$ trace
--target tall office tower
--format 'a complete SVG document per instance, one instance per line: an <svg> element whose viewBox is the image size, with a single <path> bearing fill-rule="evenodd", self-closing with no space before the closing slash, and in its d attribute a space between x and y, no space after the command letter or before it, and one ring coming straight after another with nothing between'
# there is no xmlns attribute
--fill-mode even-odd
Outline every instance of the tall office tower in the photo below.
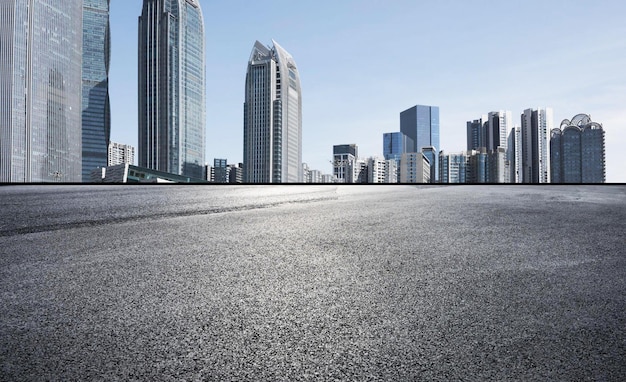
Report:
<svg viewBox="0 0 626 382"><path fill-rule="evenodd" d="M550 150L551 178L551 183L605 183L605 134L601 124L592 121L590 116L585 114L578 114L571 120L562 120L560 127L551 130Z"/></svg>
<svg viewBox="0 0 626 382"><path fill-rule="evenodd" d="M122 144L114 142L110 142L108 146L108 158L107 165L112 166L120 164L134 164L135 150L133 146Z"/></svg>
<svg viewBox="0 0 626 382"><path fill-rule="evenodd" d="M487 141L488 119L487 115L483 115L480 119L472 121L467 121L467 150L477 150L481 147L487 147Z"/></svg>
<svg viewBox="0 0 626 382"><path fill-rule="evenodd" d="M548 136L553 128L553 110L550 108L538 108L536 109L526 109L521 116L521 131L522 139L521 144L522 176L521 182L526 183L549 183L549 169ZM520 146L515 148L519 150Z"/></svg>
<svg viewBox="0 0 626 382"><path fill-rule="evenodd" d="M524 172L522 154L523 156L523 142L522 129L520 126L516 126L511 129L508 140L508 149L509 155L508 155L510 166L510 183L523 183L523 176Z"/></svg>
<svg viewBox="0 0 626 382"><path fill-rule="evenodd" d="M82 181L81 164L81 74L82 52L82 0L59 1L55 0L1 0L0 8L0 182L78 182Z"/></svg>
<svg viewBox="0 0 626 382"><path fill-rule="evenodd" d="M401 159L400 182L403 183L430 183L431 166L429 161L423 153L420 152L416 153L407 153L403 154Z"/></svg>
<svg viewBox="0 0 626 382"><path fill-rule="evenodd" d="M413 146L411 152L421 152L422 148L427 147L434 147L435 154L440 147L440 139L439 108L435 106L416 105L400 113L400 131L409 137L413 142ZM431 162L434 169L435 178L431 178L431 182L436 183L438 175L438 161L435 155L435 159Z"/></svg>
<svg viewBox="0 0 626 382"><path fill-rule="evenodd" d="M338 183L356 183L355 170L355 164L358 157L358 148L356 144L345 144L341 145L333 145L333 173L336 178Z"/></svg>
<svg viewBox="0 0 626 382"><path fill-rule="evenodd" d="M447 154L442 150L439 154L439 179L440 183L467 183L467 166L468 158L465 152Z"/></svg>
<svg viewBox="0 0 626 382"><path fill-rule="evenodd" d="M302 103L299 73L295 62L291 55L273 40L273 47L267 47L256 41L249 59L245 87L244 120L244 178L247 183L293 183L302 181Z"/></svg>
<svg viewBox="0 0 626 382"><path fill-rule="evenodd" d="M109 0L83 0L83 50L82 73L82 176L84 182L90 181L91 170L107 166L107 154L110 138L110 112L109 97L108 74L110 59Z"/></svg>
<svg viewBox="0 0 626 382"><path fill-rule="evenodd" d="M138 150L139 166L170 173L202 179L205 160L205 59L204 23L199 0L144 0L142 14L139 18L138 81L139 109Z"/></svg>
<svg viewBox="0 0 626 382"><path fill-rule="evenodd" d="M494 151L499 147L507 148L507 139L510 131L513 126L512 117L512 113L509 111L498 111L488 113L487 138L486 147L488 151Z"/></svg>

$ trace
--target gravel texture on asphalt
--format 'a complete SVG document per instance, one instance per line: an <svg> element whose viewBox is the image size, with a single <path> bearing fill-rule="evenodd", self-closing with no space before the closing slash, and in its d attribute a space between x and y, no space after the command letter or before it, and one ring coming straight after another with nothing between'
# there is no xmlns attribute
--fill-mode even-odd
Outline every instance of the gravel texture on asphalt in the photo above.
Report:
<svg viewBox="0 0 626 382"><path fill-rule="evenodd" d="M134 381L389 381L626 380L626 186L133 186L0 186L0 381L70 381L75 380Z"/></svg>

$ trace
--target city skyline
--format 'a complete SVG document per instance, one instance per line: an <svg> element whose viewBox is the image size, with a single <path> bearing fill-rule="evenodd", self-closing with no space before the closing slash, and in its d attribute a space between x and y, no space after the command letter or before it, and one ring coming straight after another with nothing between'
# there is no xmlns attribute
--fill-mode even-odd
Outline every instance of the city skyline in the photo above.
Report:
<svg viewBox="0 0 626 382"><path fill-rule="evenodd" d="M363 156L382 155L382 134L399 130L399 112L417 103L440 106L441 151L454 152L463 150L466 144L466 123L489 111L510 109L518 126L518 116L527 108L548 107L553 108L555 122L583 112L602 122L606 133L607 182L626 182L626 170L619 165L619 145L626 141L626 110L626 76L621 69L626 62L626 44L622 37L626 32L618 17L626 8L621 2L612 1L590 4L541 4L542 13L533 11L540 3L531 1L521 5L482 2L419 4L400 2L385 6L372 2L347 2L335 5L331 14L326 2L286 7L283 1L241 6L239 2L224 4L201 1L206 20L207 54L207 146L205 162L211 163L213 158L227 158L229 163L242 162L243 122L241 112L244 99L245 60L254 41L278 40L298 59L303 91L303 160L313 169L330 172L333 144L357 143ZM132 133L136 118L136 95L128 84L136 83L135 62L124 52L136 49L127 37L137 27L126 19L136 20L141 6L133 2L111 4L111 19L113 36L111 81L112 91L112 140L133 145L136 139ZM561 14L580 15L603 22L603 28L569 28L570 24ZM589 60L573 60L566 57L577 52L585 52ZM418 23L411 21L420 13L433 16ZM522 26L516 21L523 17L528 21ZM412 43L419 47L419 53L409 47ZM483 23L471 21L482 18L490 22Z"/></svg>

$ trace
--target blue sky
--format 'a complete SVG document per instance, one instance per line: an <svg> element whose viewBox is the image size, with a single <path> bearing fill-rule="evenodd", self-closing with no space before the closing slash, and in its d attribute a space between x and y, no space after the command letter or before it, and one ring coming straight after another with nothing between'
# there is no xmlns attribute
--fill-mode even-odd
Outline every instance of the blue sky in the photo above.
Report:
<svg viewBox="0 0 626 382"><path fill-rule="evenodd" d="M466 149L466 122L491 111L510 110L515 115L514 123L520 124L518 115L526 108L553 107L555 126L579 113L591 114L593 120L603 124L606 134L607 182L626 182L626 162L621 154L626 141L626 3L620 0L507 0L435 0L431 1L401 0L334 0L300 1L200 0L205 19L207 79L207 162L212 164L214 158L226 158L230 164L242 161L244 83L248 57L256 39L268 46L273 38L294 57L300 71L303 103L303 161L325 173L331 173L332 145L356 142L361 157L382 155L382 134L399 130L399 112L417 104L440 106L441 150L456 152ZM137 146L137 21L142 5L142 0L113 0L111 4L112 49L110 79L113 141Z"/></svg>

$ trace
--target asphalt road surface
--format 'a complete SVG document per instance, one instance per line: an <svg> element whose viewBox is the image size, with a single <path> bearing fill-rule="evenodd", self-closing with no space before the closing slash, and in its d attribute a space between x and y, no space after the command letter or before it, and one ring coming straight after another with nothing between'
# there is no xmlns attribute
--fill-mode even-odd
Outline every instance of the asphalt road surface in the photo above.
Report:
<svg viewBox="0 0 626 382"><path fill-rule="evenodd" d="M130 381L401 381L422 380L505 381L509 380L626 381L626 186L357 186L0 186L0 381L70 381L75 380Z"/></svg>

